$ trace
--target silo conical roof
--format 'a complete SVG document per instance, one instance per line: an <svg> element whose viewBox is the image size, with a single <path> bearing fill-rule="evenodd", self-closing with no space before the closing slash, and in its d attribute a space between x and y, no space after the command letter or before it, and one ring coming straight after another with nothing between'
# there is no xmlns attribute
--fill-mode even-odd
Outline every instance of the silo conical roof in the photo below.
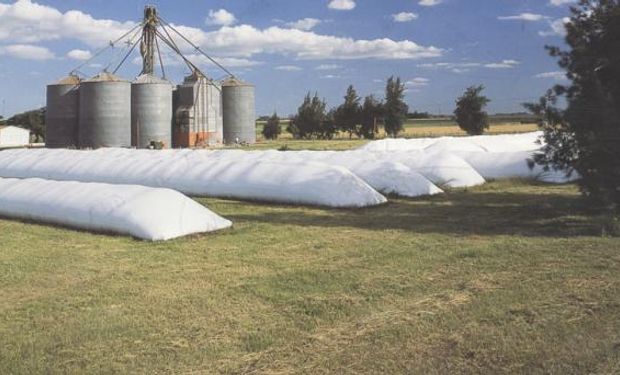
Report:
<svg viewBox="0 0 620 375"><path fill-rule="evenodd" d="M223 80L221 83L222 86L255 86L247 82L245 82L241 80L236 77L231 76Z"/></svg>
<svg viewBox="0 0 620 375"><path fill-rule="evenodd" d="M172 85L173 84L169 81L165 79L155 76L151 74L143 74L139 76L131 83L140 84L168 84Z"/></svg>
<svg viewBox="0 0 620 375"><path fill-rule="evenodd" d="M76 75L71 74L71 75L62 78L55 82L49 85L77 85L81 83L81 79Z"/></svg>
<svg viewBox="0 0 620 375"><path fill-rule="evenodd" d="M102 72L87 80L84 81L87 82L125 82L127 81L111 73L107 72Z"/></svg>

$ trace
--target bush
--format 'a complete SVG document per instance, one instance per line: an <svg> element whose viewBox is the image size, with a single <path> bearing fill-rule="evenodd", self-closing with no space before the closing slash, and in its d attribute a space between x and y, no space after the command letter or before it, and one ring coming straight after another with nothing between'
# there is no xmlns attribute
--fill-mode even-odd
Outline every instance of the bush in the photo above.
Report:
<svg viewBox="0 0 620 375"><path fill-rule="evenodd" d="M275 111L272 116L268 118L267 122L264 126L262 131L262 135L267 139L273 140L277 139L280 134L281 134L280 119Z"/></svg>

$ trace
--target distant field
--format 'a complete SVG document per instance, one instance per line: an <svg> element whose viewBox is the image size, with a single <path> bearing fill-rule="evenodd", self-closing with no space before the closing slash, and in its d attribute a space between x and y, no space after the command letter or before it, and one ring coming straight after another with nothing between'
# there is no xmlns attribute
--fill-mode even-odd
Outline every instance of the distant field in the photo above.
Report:
<svg viewBox="0 0 620 375"><path fill-rule="evenodd" d="M282 126L282 133L278 140L274 141L265 140L262 136L262 127L264 123L259 121L257 124L257 144L248 147L252 149L264 149L284 147L285 146L290 149L313 149L317 150L336 149L348 149L357 147L367 142L367 140L360 140L354 137L350 140L347 134L340 134L330 141L320 141L294 140L290 134L285 131L289 121L286 121ZM406 138L435 137L444 136L466 136L466 132L462 131L455 122L450 119L426 119L424 120L409 120L405 125L405 130L399 136ZM537 124L531 123L511 122L503 120L497 121L491 121L490 128L485 134L507 134L529 132L538 130ZM385 134L381 131L378 136L378 139L384 138Z"/></svg>
<svg viewBox="0 0 620 375"><path fill-rule="evenodd" d="M501 373L610 374L620 371L620 239L601 236L600 220L587 212L574 185L550 186L518 181L503 181L440 196L411 199L392 199L388 205L367 209L339 210L206 199L197 200L234 222L234 229L215 234L195 236L164 243L152 243L0 219L0 374L131 373L302 373L317 374L402 373L425 374Z"/></svg>

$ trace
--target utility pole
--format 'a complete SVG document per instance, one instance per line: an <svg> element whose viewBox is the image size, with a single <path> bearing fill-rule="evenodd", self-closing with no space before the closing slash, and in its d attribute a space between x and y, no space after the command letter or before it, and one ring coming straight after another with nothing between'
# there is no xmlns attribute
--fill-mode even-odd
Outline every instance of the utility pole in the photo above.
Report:
<svg viewBox="0 0 620 375"><path fill-rule="evenodd" d="M148 74L152 75L154 72L154 59L155 47L156 29L158 24L157 11L156 7L147 5L144 9L144 24L141 44L140 46L140 50L143 60L143 65L142 74Z"/></svg>

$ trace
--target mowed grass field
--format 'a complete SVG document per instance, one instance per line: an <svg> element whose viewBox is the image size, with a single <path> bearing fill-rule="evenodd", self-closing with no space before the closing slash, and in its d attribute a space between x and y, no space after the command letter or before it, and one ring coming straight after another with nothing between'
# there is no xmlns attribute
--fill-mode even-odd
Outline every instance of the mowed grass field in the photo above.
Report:
<svg viewBox="0 0 620 375"><path fill-rule="evenodd" d="M0 374L64 373L443 373L504 373L611 374L620 372L620 238L603 237L599 221L586 210L574 185L550 186L521 181L503 181L464 191L416 199L392 199L388 205L360 210L335 210L210 199L197 199L235 223L233 229L159 244L0 219Z"/></svg>
<svg viewBox="0 0 620 375"><path fill-rule="evenodd" d="M214 234L193 236L163 243L150 243L119 236L100 235L44 225L0 219L0 374L65 373L345 373L418 373L425 374L480 373L620 374L620 239L605 235L605 221L589 210L574 185L547 185L512 179L436 196L413 199L391 198L388 204L368 209L342 210L198 198L199 202L234 222L234 228ZM341 149L353 147L361 141L338 140L284 143L292 148ZM277 143L259 147L280 147Z"/></svg>

